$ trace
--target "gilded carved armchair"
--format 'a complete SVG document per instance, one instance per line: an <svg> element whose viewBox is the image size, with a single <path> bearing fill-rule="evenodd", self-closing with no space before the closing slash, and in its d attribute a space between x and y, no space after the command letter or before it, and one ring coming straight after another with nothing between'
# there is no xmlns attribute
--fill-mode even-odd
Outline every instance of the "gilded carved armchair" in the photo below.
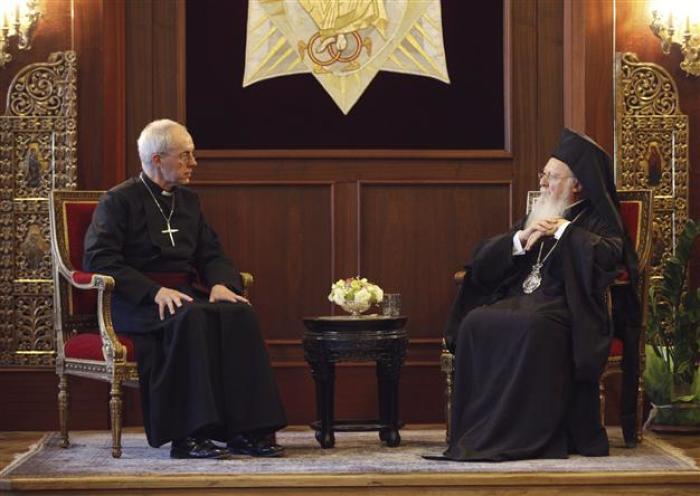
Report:
<svg viewBox="0 0 700 496"><path fill-rule="evenodd" d="M56 190L51 193L49 206L50 210L51 246L54 262L53 275L55 286L54 298L56 341L56 372L59 377L58 405L62 447L69 446L68 429L69 401L68 374L107 382L111 385L109 402L112 438L112 455L116 458L121 456L122 386L138 387L138 374L134 346L130 339L116 334L111 317L111 294L114 287L114 279L106 275L82 271L83 246L85 233L90 223L102 191L90 191ZM253 283L252 274L242 273L244 287L248 288Z"/></svg>
<svg viewBox="0 0 700 496"><path fill-rule="evenodd" d="M639 257L640 278L638 291L642 305L642 323L638 349L638 369L630 386L636 388L637 392L636 396L634 428L637 442L642 442L642 425L644 392L642 376L645 366L645 346L644 332L646 320L648 283L649 278L647 269L651 251L652 213L653 190L642 189L638 190L619 190L620 213ZM622 366L624 349L622 341L616 337L612 342L607 363L600 380L600 413L603 424L605 419L605 406L606 394L605 381L608 376L623 373ZM445 411L447 423L446 437L449 442L451 417L451 409L454 378L454 355L444 344L441 356L441 369L446 377L446 387L445 392L446 400ZM611 295L615 292L615 287L631 284L626 273L621 273L609 289L607 297L609 310L614 321L613 305ZM528 192L527 207L528 214L534 201L539 195L538 191ZM468 274L463 270L454 274L455 283L459 285ZM632 394L632 391L625 391L623 386L622 394Z"/></svg>

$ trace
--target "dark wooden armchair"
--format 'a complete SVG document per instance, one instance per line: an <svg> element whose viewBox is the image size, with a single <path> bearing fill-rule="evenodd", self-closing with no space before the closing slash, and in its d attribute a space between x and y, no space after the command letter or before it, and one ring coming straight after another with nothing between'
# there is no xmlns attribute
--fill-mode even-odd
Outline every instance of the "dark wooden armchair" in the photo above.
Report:
<svg viewBox="0 0 700 496"><path fill-rule="evenodd" d="M635 382L637 387L635 428L637 443L642 441L642 426L644 390L642 377L645 365L644 338L643 330L646 322L648 282L649 278L647 269L651 248L652 214L653 196L651 190L626 190L618 192L620 203L620 214L626 226L639 258L640 278L638 291L642 305L642 331L637 352L639 356L637 373ZM622 373L623 342L615 337L611 345L609 357L600 381L600 413L603 424L605 419L605 381L609 376ZM446 377L446 387L445 391L446 401L445 411L447 422L447 431L446 436L449 441L451 416L451 409L454 379L454 355L444 345L441 355L441 369ZM608 292L609 307L612 312L611 295L615 287L631 284L626 273L621 273ZM534 201L539 195L538 191L528 192L527 207L528 214ZM459 285L468 274L464 270L454 273L455 283Z"/></svg>
<svg viewBox="0 0 700 496"><path fill-rule="evenodd" d="M111 311L111 294L114 287L114 279L106 275L82 271L85 234L102 191L52 191L50 199L50 225L51 245L54 263L53 277L55 286L54 301L56 339L56 372L59 377L58 405L62 447L69 446L68 429L69 401L68 375L84 377L110 383L110 407L113 457L121 457L122 386L138 387L138 375L133 342L128 338L117 334L112 324ZM251 274L241 273L246 288L252 284L253 278Z"/></svg>

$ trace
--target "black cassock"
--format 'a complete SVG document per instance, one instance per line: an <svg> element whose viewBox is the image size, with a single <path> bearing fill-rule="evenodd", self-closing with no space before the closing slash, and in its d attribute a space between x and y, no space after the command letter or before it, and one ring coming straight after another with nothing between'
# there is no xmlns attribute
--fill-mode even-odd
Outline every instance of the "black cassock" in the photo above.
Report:
<svg viewBox="0 0 700 496"><path fill-rule="evenodd" d="M149 444L156 447L173 440L196 434L223 441L229 440L234 434L253 431L274 431L287 425L285 415L255 314L250 306L242 303L208 303L208 288L221 283L240 295L243 289L239 272L222 252L217 236L203 218L198 197L193 191L183 187L174 188L173 196L163 196L161 189L144 175L144 179L153 192L166 217L170 212L174 195L175 210L170 220L175 246L166 232L166 221L140 177L130 179L112 189L101 198L85 237L85 270L113 275L116 284L112 302L112 318L117 333L130 335L135 344L139 371L143 416ZM185 303L172 317L166 307L166 320L160 320L154 297L161 286L173 287L169 280L178 282L176 289L194 297L193 303Z"/></svg>
<svg viewBox="0 0 700 496"><path fill-rule="evenodd" d="M524 255L513 255L513 236L520 226L507 233L485 241L475 251L468 278L463 283L450 315L446 337L456 356L450 443L444 456L454 460L505 460L529 458L563 458L574 452L589 455L608 455L608 440L599 418L598 381L608 355L611 333L604 298L605 289L613 280L621 263L623 241L614 229L599 218L585 199L565 214L568 220L579 217L567 227L542 269L542 284L532 294L524 294L522 284L538 258L539 244ZM543 240L542 258L556 242L553 238Z"/></svg>

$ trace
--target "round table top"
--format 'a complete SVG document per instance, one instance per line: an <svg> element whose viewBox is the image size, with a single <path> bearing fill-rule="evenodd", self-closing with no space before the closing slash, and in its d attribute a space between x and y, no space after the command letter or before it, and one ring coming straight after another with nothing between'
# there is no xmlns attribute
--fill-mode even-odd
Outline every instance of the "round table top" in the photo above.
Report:
<svg viewBox="0 0 700 496"><path fill-rule="evenodd" d="M349 315L304 317L302 320L307 329L314 332L335 331L353 331L374 330L387 331L401 329L405 326L408 316L385 316L384 315L367 315L353 316Z"/></svg>

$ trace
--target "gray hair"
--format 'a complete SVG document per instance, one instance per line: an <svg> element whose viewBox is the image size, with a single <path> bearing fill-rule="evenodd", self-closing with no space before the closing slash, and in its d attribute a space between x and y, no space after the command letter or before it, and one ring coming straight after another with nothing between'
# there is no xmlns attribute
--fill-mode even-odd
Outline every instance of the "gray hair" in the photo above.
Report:
<svg viewBox="0 0 700 496"><path fill-rule="evenodd" d="M139 155L142 165L150 168L152 165L152 156L155 154L163 154L169 151L172 144L175 129L180 129L189 135L187 129L179 123L169 119L160 119L149 123L142 131L137 141Z"/></svg>

